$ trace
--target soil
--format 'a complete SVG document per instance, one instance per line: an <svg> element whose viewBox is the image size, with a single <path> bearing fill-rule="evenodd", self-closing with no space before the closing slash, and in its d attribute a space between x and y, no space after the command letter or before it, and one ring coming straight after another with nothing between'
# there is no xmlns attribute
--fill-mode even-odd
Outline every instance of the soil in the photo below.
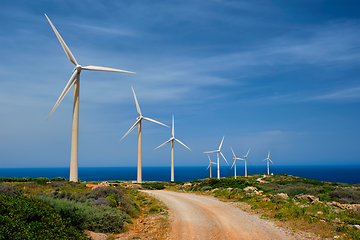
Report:
<svg viewBox="0 0 360 240"><path fill-rule="evenodd" d="M168 206L171 223L171 230L167 239L174 240L187 239L244 239L248 240L255 239L282 239L286 240L291 239L314 239L315 236L300 232L295 232L275 225L274 222L262 219L257 215L251 214L242 210L236 205L220 201L212 197L199 195L188 193L183 193L161 190L159 191L143 191L158 198Z"/></svg>

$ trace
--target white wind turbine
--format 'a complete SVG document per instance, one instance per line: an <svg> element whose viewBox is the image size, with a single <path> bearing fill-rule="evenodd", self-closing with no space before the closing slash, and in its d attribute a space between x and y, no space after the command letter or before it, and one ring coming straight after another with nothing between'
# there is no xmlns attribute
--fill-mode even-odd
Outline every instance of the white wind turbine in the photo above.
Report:
<svg viewBox="0 0 360 240"><path fill-rule="evenodd" d="M245 160L241 158L237 158L232 148L231 148L234 158L233 157L234 161L231 168L234 167L234 172L235 178L236 180L236 175L237 177L236 172L236 160Z"/></svg>
<svg viewBox="0 0 360 240"><path fill-rule="evenodd" d="M137 182L140 183L142 182L142 178L141 161L141 122L143 119L148 121L162 125L168 127L168 126L162 123L152 119L145 117L142 116L140 108L134 91L133 87L131 87L132 89L136 105L137 111L139 115L140 116L136 118L136 122L135 123L126 133L119 141L120 141L127 135L138 125L138 157L137 176Z"/></svg>
<svg viewBox="0 0 360 240"><path fill-rule="evenodd" d="M270 150L268 153L268 157L262 161L267 161L267 173L269 176L269 160L272 164L273 163L271 159L269 158L270 154Z"/></svg>
<svg viewBox="0 0 360 240"><path fill-rule="evenodd" d="M174 141L176 141L191 151L193 151L192 150L179 140L174 137L174 116L172 116L172 137L167 141L154 149L154 150L163 146L170 142L171 142L171 180L173 183L174 179Z"/></svg>
<svg viewBox="0 0 360 240"><path fill-rule="evenodd" d="M244 157L245 165L245 177L247 177L247 162L249 162L250 163L247 156L248 156L250 149L249 149L247 153Z"/></svg>
<svg viewBox="0 0 360 240"><path fill-rule="evenodd" d="M86 66L84 67L78 64L75 58L58 32L46 14L45 15L46 17L56 35L66 54L69 59L75 66L71 77L57 101L55 105L49 115L47 121L58 106L73 85L74 85L73 115L72 130L71 153L70 176L70 181L77 182L78 180L78 139L79 117L79 96L80 78L80 74L82 70L105 71L118 72L131 73L135 72L132 72L111 68L95 66Z"/></svg>
<svg viewBox="0 0 360 240"><path fill-rule="evenodd" d="M214 164L216 165L216 163L212 162L209 155L208 156L209 160L209 164L206 170L210 168L210 178L212 178L211 165Z"/></svg>
<svg viewBox="0 0 360 240"><path fill-rule="evenodd" d="M223 157L227 164L228 164L227 160L226 159L222 153L221 152L221 148L223 143L224 137L224 135L222 139L222 140L219 146L219 149L218 150L205 152L203 153L217 153L217 178L220 179L220 175L219 162L219 155L220 153L222 157Z"/></svg>

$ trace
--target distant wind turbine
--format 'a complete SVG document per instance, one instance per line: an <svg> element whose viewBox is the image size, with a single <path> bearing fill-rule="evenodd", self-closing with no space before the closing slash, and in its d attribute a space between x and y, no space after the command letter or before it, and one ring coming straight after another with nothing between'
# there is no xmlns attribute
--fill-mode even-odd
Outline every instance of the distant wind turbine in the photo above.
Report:
<svg viewBox="0 0 360 240"><path fill-rule="evenodd" d="M221 151L222 143L223 145L224 135L220 144L219 147L219 149L218 150L205 152L203 153L217 153L217 178L220 179L220 175L219 162L219 154L223 157L227 164L228 164L227 160L226 159L222 153Z"/></svg>
<svg viewBox="0 0 360 240"><path fill-rule="evenodd" d="M119 141L120 141L126 136L138 125L138 157L137 176L137 182L140 183L142 182L142 178L141 161L141 121L144 120L145 120L162 125L168 127L170 127L162 123L152 119L145 117L142 116L141 112L133 87L131 87L132 89L136 105L137 111L139 115L140 116L136 118L136 122L135 123L126 133Z"/></svg>
<svg viewBox="0 0 360 240"><path fill-rule="evenodd" d="M247 162L249 162L250 163L247 156L248 156L248 155L250 151L250 148L247 153L244 157L245 165L245 177L247 177Z"/></svg>
<svg viewBox="0 0 360 240"><path fill-rule="evenodd" d="M191 151L193 151L192 150L179 140L174 137L174 116L172 116L172 137L167 141L154 149L154 150L163 146L170 142L171 142L171 180L173 183L174 179L174 141L176 141Z"/></svg>
<svg viewBox="0 0 360 240"><path fill-rule="evenodd" d="M236 172L236 160L245 160L241 158L237 158L232 148L231 148L234 158L233 157L234 161L231 167L231 168L234 167L234 172L235 180L237 175Z"/></svg>
<svg viewBox="0 0 360 240"><path fill-rule="evenodd" d="M267 161L267 173L269 176L269 160L272 164L273 163L271 159L269 158L270 154L270 150L268 153L268 157L262 161Z"/></svg>
<svg viewBox="0 0 360 240"><path fill-rule="evenodd" d="M209 160L209 164L206 170L210 168L210 178L212 178L211 165L214 164L216 165L216 163L212 162L209 155L208 156Z"/></svg>
<svg viewBox="0 0 360 240"><path fill-rule="evenodd" d="M73 115L72 130L71 153L70 176L70 181L77 182L78 180L78 140L79 118L79 96L80 78L80 74L82 70L105 71L118 72L131 73L135 73L132 72L111 68L95 66L86 66L84 67L78 64L75 58L58 32L46 14L45 15L46 17L56 35L66 54L69 59L75 66L71 77L49 115L47 121L58 106L73 85L74 85Z"/></svg>

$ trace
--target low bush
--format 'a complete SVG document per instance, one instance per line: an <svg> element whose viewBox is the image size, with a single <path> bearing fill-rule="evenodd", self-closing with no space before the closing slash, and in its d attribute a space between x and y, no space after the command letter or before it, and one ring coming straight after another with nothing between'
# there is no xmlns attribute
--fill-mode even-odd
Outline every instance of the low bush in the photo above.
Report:
<svg viewBox="0 0 360 240"><path fill-rule="evenodd" d="M0 194L0 239L24 240L41 239L89 239L83 235L67 222L62 220L58 213L46 203L38 199Z"/></svg>
<svg viewBox="0 0 360 240"><path fill-rule="evenodd" d="M0 186L0 193L4 193L12 196L16 196L20 194L21 192L21 191L8 184L1 183Z"/></svg>
<svg viewBox="0 0 360 240"><path fill-rule="evenodd" d="M165 189L166 185L166 183L162 182L147 182L149 183L145 183L141 184L143 188L148 189L162 190Z"/></svg>
<svg viewBox="0 0 360 240"><path fill-rule="evenodd" d="M40 178L35 178L31 180L39 184L45 184L50 181L48 180L50 179L43 177L38 177Z"/></svg>
<svg viewBox="0 0 360 240"><path fill-rule="evenodd" d="M250 184L248 181L241 179L227 178L219 179L215 178L211 178L209 181L209 185L213 188L230 188L228 187L234 188L238 188L242 189L248 186L255 185L255 182L254 184Z"/></svg>
<svg viewBox="0 0 360 240"><path fill-rule="evenodd" d="M352 191L348 191L347 189L337 189L329 193L329 196L334 200L338 201L342 203L360 203L360 196L356 194L356 193Z"/></svg>
<svg viewBox="0 0 360 240"><path fill-rule="evenodd" d="M32 181L32 178L28 177L23 177L18 180L20 182L28 182Z"/></svg>
<svg viewBox="0 0 360 240"><path fill-rule="evenodd" d="M65 181L65 178L63 177L56 177L54 178L53 178L49 181Z"/></svg>
<svg viewBox="0 0 360 240"><path fill-rule="evenodd" d="M127 216L113 208L105 206L97 206L95 209L90 202L83 203L64 199L54 199L50 197L46 196L38 197L45 201L56 210L62 218L70 222L73 227L74 225L77 229L82 230L86 229L97 232L121 232L124 226L124 222Z"/></svg>
<svg viewBox="0 0 360 240"><path fill-rule="evenodd" d="M106 199L108 200L111 207L116 208L117 206L117 202L114 197L110 196L107 196Z"/></svg>

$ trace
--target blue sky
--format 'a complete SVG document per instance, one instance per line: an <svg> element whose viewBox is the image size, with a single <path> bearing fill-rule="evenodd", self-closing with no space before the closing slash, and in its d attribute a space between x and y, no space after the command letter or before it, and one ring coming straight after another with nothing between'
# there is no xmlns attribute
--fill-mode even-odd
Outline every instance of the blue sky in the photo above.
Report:
<svg viewBox="0 0 360 240"><path fill-rule="evenodd" d="M79 167L118 166L137 166L137 132L133 131L120 142L119 140L133 124L137 115L131 87L134 87L143 115L170 125L171 116L175 114L175 136L194 151L175 144L175 166L207 166L208 162L205 151L216 150L224 134L225 138L222 151L230 163L232 157L231 146L239 157L245 155L250 147L249 159L253 165L266 165L262 161L271 150L271 158L276 165L337 164L360 164L360 1L236 1L212 0L206 1L0 1L0 167L68 167L70 163L70 150L73 89L69 93L47 122L47 117L71 75L74 66L66 56L44 15L47 14L81 65L93 65L117 68L136 72L136 75L118 73L83 71L81 75L80 100ZM143 166L170 166L170 145L153 150L171 137L171 129L145 121L143 127Z"/></svg>

